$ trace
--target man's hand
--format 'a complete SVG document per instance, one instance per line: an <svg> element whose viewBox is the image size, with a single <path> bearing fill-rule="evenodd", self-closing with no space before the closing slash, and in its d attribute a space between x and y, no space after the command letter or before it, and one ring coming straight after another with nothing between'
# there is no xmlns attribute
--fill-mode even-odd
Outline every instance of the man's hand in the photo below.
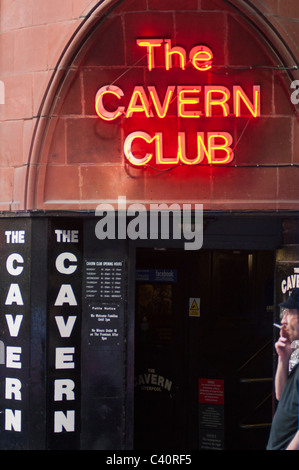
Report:
<svg viewBox="0 0 299 470"><path fill-rule="evenodd" d="M281 329L280 336L278 340L275 344L275 348L278 355L278 361L276 373L275 378L275 392L277 400L280 400L288 375L289 361L291 354L293 351L286 327L283 325Z"/></svg>
<svg viewBox="0 0 299 470"><path fill-rule="evenodd" d="M275 344L275 348L278 355L280 359L284 361L289 360L290 357L293 351L287 330L285 326L283 325L280 332L280 336L278 340Z"/></svg>

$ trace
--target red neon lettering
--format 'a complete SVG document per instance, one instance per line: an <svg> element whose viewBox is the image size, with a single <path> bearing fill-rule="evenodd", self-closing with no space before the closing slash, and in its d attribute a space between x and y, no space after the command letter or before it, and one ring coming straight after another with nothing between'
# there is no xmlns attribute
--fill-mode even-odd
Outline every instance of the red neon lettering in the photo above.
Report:
<svg viewBox="0 0 299 470"><path fill-rule="evenodd" d="M153 117L153 113L150 111L150 107L148 99L144 90L142 86L136 86L133 91L130 102L127 109L126 114L127 118L131 117L133 113L140 112L144 112L147 118L152 117ZM138 99L140 100L141 104L137 104Z"/></svg>
<svg viewBox="0 0 299 470"><path fill-rule="evenodd" d="M156 47L160 47L163 42L163 39L137 39L137 45L141 47L146 47L147 51L148 70L151 71L155 66L154 48Z"/></svg>
<svg viewBox="0 0 299 470"><path fill-rule="evenodd" d="M170 70L173 66L173 62L172 60L175 55L179 62L179 67L183 70L185 70L187 63L187 54L185 49L180 46L174 46L172 47L170 39L164 39L137 39L136 44L141 47L145 47L147 51L147 64L149 72L155 68L155 56L156 48L160 47L164 42L164 51L165 69ZM213 57L213 52L207 46L201 45L197 45L190 50L189 59L194 68L200 71L204 71L208 70L212 67Z"/></svg>
<svg viewBox="0 0 299 470"><path fill-rule="evenodd" d="M177 98L178 114L180 117L193 118L198 118L202 114L200 110L194 111L186 110L185 105L191 105L199 103L199 98L195 97L191 98L186 98L184 94L199 94L201 90L201 86L177 86Z"/></svg>
<svg viewBox="0 0 299 470"><path fill-rule="evenodd" d="M105 95L110 95L114 96L118 99L124 96L123 92L119 87L112 85L108 85L110 86L105 86L100 88L96 94L95 105L95 110L99 117L105 120L110 121L115 119L122 115L124 111L124 107L119 107L114 111L109 111L104 107L103 100Z"/></svg>
<svg viewBox="0 0 299 470"><path fill-rule="evenodd" d="M166 93L164 98L163 105L161 105L155 86L148 86L148 90L153 103L157 114L159 118L164 118L166 115L168 111L169 106L176 87L174 86L168 86L167 89Z"/></svg>
<svg viewBox="0 0 299 470"><path fill-rule="evenodd" d="M155 135L153 138L148 134L139 130L128 135L125 140L124 145L124 153L129 162L133 164L134 165L139 166L144 165L150 161L153 155L152 153L147 153L144 157L140 158L136 157L133 153L132 150L132 146L135 139L141 139L145 141L146 143L150 144L156 140L157 136Z"/></svg>
<svg viewBox="0 0 299 470"><path fill-rule="evenodd" d="M241 99L254 118L260 116L260 86L254 84L253 89L253 102L250 101L248 97L245 93L241 86L234 86L233 89L234 113L237 117L241 117Z"/></svg>
<svg viewBox="0 0 299 470"><path fill-rule="evenodd" d="M253 86L253 100L252 102L240 86L233 86L231 105L234 111L230 111L230 107L229 102L231 98L231 93L229 89L223 86L168 86L162 101L160 99L155 86L147 86L149 97L142 86L136 86L133 91L127 109L123 106L119 106L115 105L115 99L120 100L124 95L123 91L118 87L113 85L107 85L100 88L96 94L95 103L96 112L100 118L109 121L115 120L122 115L129 119L135 113L143 113L146 118L154 118L153 110L160 119L165 118L169 111L170 104L174 99L176 89L177 91L177 115L181 118L198 118L201 116L212 117L218 114L214 108L219 107L223 117L227 117L231 115L238 117L245 115L245 106L251 114L255 118L260 116L260 86L256 85ZM201 104L199 95L203 87L204 93L204 103Z"/></svg>
<svg viewBox="0 0 299 470"><path fill-rule="evenodd" d="M155 143L155 156L156 164L164 165L177 164L181 161L183 164L193 165L201 163L205 156L209 164L221 165L231 163L234 157L234 153L231 147L233 140L231 134L224 132L196 132L197 146L197 156L193 159L186 157L186 137L185 132L178 132L178 149L176 157L164 157L163 152L163 134L158 132L152 137L148 134L142 131L132 132L126 139L124 146L124 153L129 162L134 165L139 166L146 165L153 158L153 153L147 153L143 156L139 157L133 154L132 146L135 139L141 139L148 144ZM207 139L207 144L205 144L205 135ZM224 156L219 156L219 153L224 154Z"/></svg>
<svg viewBox="0 0 299 470"><path fill-rule="evenodd" d="M220 86L215 87L213 86L204 86L205 98L205 115L208 117L212 116L212 106L221 106L223 112L223 116L228 116L230 113L229 106L227 103L230 97L230 91L226 87ZM219 94L223 96L219 98L213 97L213 94Z"/></svg>
<svg viewBox="0 0 299 470"><path fill-rule="evenodd" d="M156 145L155 149L156 153L156 163L159 164L177 164L179 161L179 156L178 154L176 158L166 157L163 156L163 137L162 133L156 133L155 135L158 137L156 141Z"/></svg>
<svg viewBox="0 0 299 470"><path fill-rule="evenodd" d="M169 39L165 39L165 66L166 70L170 70L172 67L172 56L174 55L178 56L180 64L180 68L185 71L186 61L186 52L183 48L178 46L172 47L171 46L171 40Z"/></svg>
<svg viewBox="0 0 299 470"><path fill-rule="evenodd" d="M200 45L202 46L196 46L192 48L189 54L189 57L191 62L194 67L195 68L200 71L205 71L211 69L212 66L213 56L211 49L206 46Z"/></svg>
<svg viewBox="0 0 299 470"><path fill-rule="evenodd" d="M189 165L192 165L200 163L203 159L204 155L201 151L201 147L200 143L199 134L204 134L202 133L197 133L197 144L198 142L197 151L197 157L193 159L189 159L186 155L186 149L185 132L179 132L178 135L178 156L182 163Z"/></svg>
<svg viewBox="0 0 299 470"><path fill-rule="evenodd" d="M227 164L232 161L234 157L234 153L231 147L233 140L231 134L226 132L216 133L208 132L208 143L209 155L208 159L209 163L214 164ZM217 150L225 153L225 157L221 158L215 156ZM222 139L224 142L221 144L216 144L216 139Z"/></svg>
<svg viewBox="0 0 299 470"><path fill-rule="evenodd" d="M210 164L227 164L231 162L234 158L234 154L230 146L233 142L232 136L226 132L207 132L207 146L205 145L204 140L205 132L198 132L197 135L198 157L201 162L205 155ZM216 151L225 152L225 157L221 158L216 156ZM216 144L216 139L221 139L224 141L221 145L220 143Z"/></svg>

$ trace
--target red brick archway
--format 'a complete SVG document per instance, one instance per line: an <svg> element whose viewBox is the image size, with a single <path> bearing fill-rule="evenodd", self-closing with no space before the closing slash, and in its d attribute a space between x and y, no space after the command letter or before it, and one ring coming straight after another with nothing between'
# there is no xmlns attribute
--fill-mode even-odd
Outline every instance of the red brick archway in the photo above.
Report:
<svg viewBox="0 0 299 470"><path fill-rule="evenodd" d="M188 0L181 11L181 3L167 0L140 2L126 1L104 1L94 9L68 44L54 73L41 107L41 113L33 140L27 189L27 209L60 210L93 210L102 200L114 202L120 194L130 201L167 201L202 202L206 209L267 209L271 210L296 208L298 199L296 156L292 140L297 124L295 113L289 99L289 88L293 70L282 70L292 59L291 51L262 14L243 1L225 2L202 2L201 9L197 8L198 1ZM186 46L197 41L196 30L200 21L200 34L219 54L219 68L229 65L234 73L239 69L238 81L260 80L264 90L263 112L258 127L249 129L244 122L227 124L240 148L239 159L231 168L196 167L192 173L185 167L169 172L156 172L149 168L145 171L127 166L121 158L125 127L99 121L94 110L94 96L101 85L123 79L124 88L128 70L133 71L135 83L143 83L146 75L145 65L135 67L137 57L131 46L139 35L144 35L148 26L150 34L182 37L182 32L190 25ZM206 80L216 80L215 75ZM286 199L286 186L289 192Z"/></svg>

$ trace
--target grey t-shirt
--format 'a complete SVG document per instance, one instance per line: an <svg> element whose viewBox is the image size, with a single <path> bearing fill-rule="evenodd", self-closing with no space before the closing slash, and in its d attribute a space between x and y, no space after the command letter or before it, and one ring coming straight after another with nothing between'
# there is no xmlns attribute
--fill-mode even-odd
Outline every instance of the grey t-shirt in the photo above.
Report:
<svg viewBox="0 0 299 470"><path fill-rule="evenodd" d="M276 411L273 419L269 439L267 446L267 450L284 450L293 438L299 428L299 409L298 405L299 383L299 368L297 363L289 375Z"/></svg>

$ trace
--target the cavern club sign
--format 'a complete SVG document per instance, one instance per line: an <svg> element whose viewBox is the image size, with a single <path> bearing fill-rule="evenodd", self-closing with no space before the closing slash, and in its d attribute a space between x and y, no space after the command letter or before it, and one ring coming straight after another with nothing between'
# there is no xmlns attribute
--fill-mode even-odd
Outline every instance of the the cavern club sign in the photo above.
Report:
<svg viewBox="0 0 299 470"><path fill-rule="evenodd" d="M211 122L216 127L219 122L232 117L239 118L246 116L257 119L260 115L261 90L259 85L246 85L246 92L241 85L228 86L207 84L183 85L168 84L167 73L173 78L174 74L172 69L176 67L187 76L191 68L197 82L201 83L204 72L212 69L214 56L211 48L198 44L189 51L180 46L174 46L170 39L136 39L136 47L140 47L140 56L145 58L148 72L155 72L155 69L163 70L164 87L159 83L148 85L137 84L125 90L116 84L106 84L100 87L96 94L95 101L96 112L100 119L107 121L128 120L135 118L136 128L125 135L123 149L125 159L135 166L158 165L195 165L199 164L222 165L231 163L234 158L234 140L232 134L222 129L212 130ZM169 153L169 132L161 132L161 121L165 120L172 114L184 127L184 132L179 128L171 138L173 152ZM148 130L144 127L144 122L149 122ZM175 151L173 151L173 142L175 142ZM208 127L203 123L209 121Z"/></svg>

